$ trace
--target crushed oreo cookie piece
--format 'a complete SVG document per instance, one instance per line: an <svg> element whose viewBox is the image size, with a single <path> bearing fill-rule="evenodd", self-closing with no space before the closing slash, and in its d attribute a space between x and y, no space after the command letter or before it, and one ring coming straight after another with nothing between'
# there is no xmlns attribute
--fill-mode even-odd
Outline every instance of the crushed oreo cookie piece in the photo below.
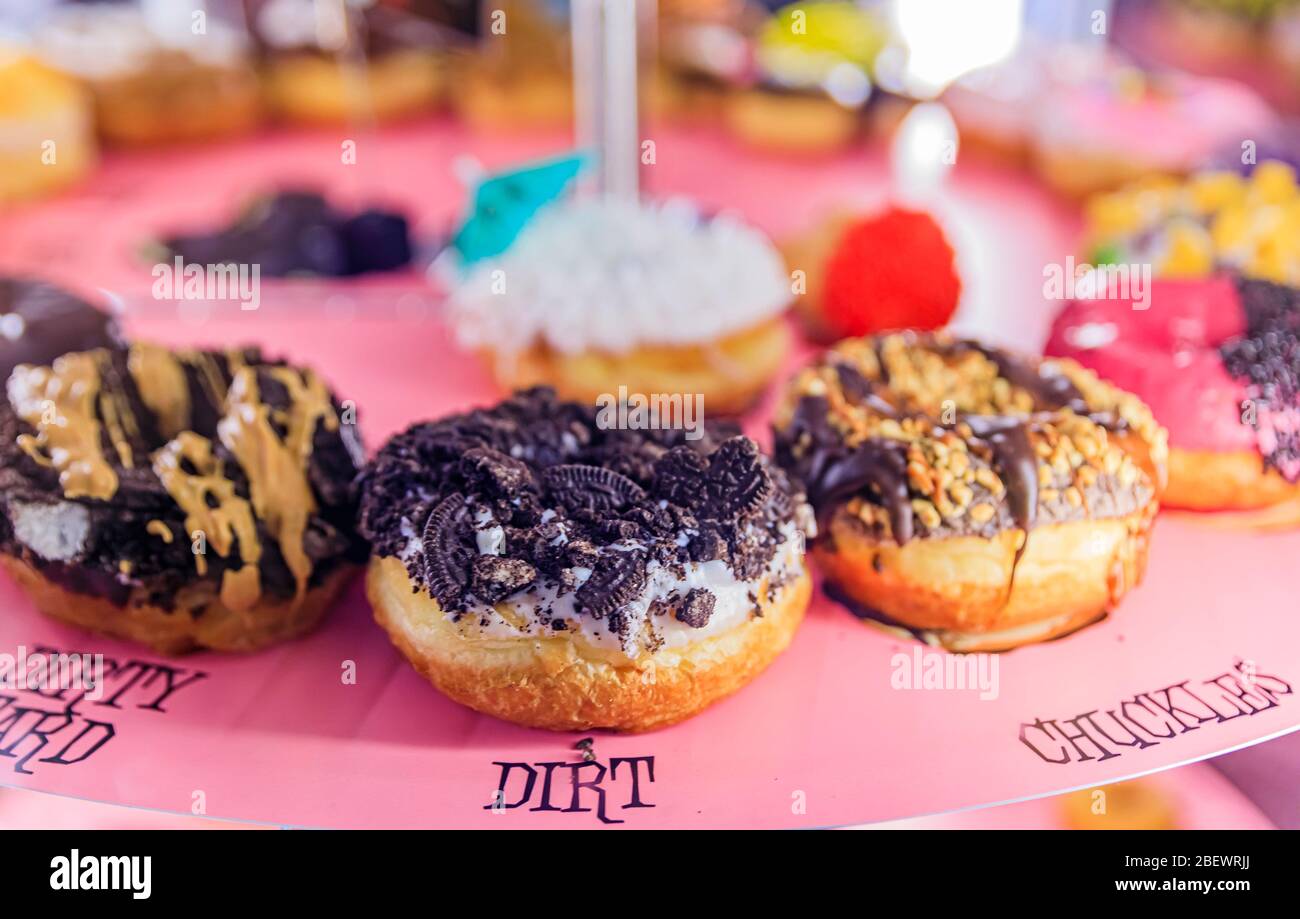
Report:
<svg viewBox="0 0 1300 919"><path fill-rule="evenodd" d="M646 559L643 553L631 551L609 553L592 572L575 594L575 606L578 611L597 619L610 615L637 597L644 587L646 580Z"/></svg>
<svg viewBox="0 0 1300 919"><path fill-rule="evenodd" d="M588 510L598 512L614 510L644 499L645 491L632 480L621 474L605 467L579 464L565 464L551 467L544 472L543 479L550 495L569 510Z"/></svg>
<svg viewBox="0 0 1300 919"><path fill-rule="evenodd" d="M444 609L457 610L462 609L465 591L469 584L467 566L472 554L466 542L462 523L467 514L464 495L453 493L442 500L429 515L424 528L422 540L425 584L431 595Z"/></svg>
<svg viewBox="0 0 1300 919"><path fill-rule="evenodd" d="M1227 373L1245 384L1249 396L1255 404L1253 424L1265 469L1275 469L1290 482L1300 482L1300 290L1260 280L1239 279L1237 285L1247 325L1245 334L1226 343L1219 349Z"/></svg>
<svg viewBox="0 0 1300 919"><path fill-rule="evenodd" d="M676 619L693 628L702 628L707 625L714 611L716 603L716 596L710 591L700 588L694 588L687 595L676 611Z"/></svg>
<svg viewBox="0 0 1300 919"><path fill-rule="evenodd" d="M532 475L527 465L497 450L484 447L469 450L461 457L460 468L467 481L485 486L485 490L500 496L512 497L532 485Z"/></svg>
<svg viewBox="0 0 1300 919"><path fill-rule="evenodd" d="M474 560L471 587L474 594L481 601L490 604L495 604L531 585L537 577L537 570L529 563L521 559L487 555L481 555Z"/></svg>
<svg viewBox="0 0 1300 919"><path fill-rule="evenodd" d="M710 458L705 490L713 517L721 519L753 513L769 498L773 490L772 480L764 465L757 444L748 438L740 436L726 440Z"/></svg>
<svg viewBox="0 0 1300 919"><path fill-rule="evenodd" d="M653 486L654 494L670 503L689 508L697 508L704 502L704 483L709 464L707 459L688 446L679 446L670 449L656 465Z"/></svg>

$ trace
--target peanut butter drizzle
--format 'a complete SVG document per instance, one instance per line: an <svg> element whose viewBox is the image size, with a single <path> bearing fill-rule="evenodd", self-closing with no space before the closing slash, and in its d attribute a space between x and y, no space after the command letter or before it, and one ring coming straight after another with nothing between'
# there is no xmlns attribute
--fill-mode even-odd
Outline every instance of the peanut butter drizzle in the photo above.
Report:
<svg viewBox="0 0 1300 919"><path fill-rule="evenodd" d="M103 425L123 467L129 469L134 468L134 458L126 430L135 427L135 419L125 401L114 396L107 391L101 390L98 398L99 410L103 420Z"/></svg>
<svg viewBox="0 0 1300 919"><path fill-rule="evenodd" d="M213 455L211 441L191 431L183 431L152 455L153 470L168 492L186 514L185 525L187 533L202 532L207 542L223 558L227 557L237 537L242 566L224 571L220 598L230 609L239 610L250 608L260 596L260 578L258 566L261 555L261 546L252 509L248 501L236 494L234 483L225 477L221 460ZM146 527L149 532L156 533L155 523L168 532L163 541L170 543L171 532L161 521L153 520ZM206 573L206 558L196 553L196 567L201 575ZM194 472L186 472L186 460ZM209 498L216 500L216 506L210 506Z"/></svg>
<svg viewBox="0 0 1300 919"><path fill-rule="evenodd" d="M164 544L169 545L174 541L174 535L171 529L167 524L160 520L155 519L149 521L146 526L146 531L150 534L158 537L162 540Z"/></svg>
<svg viewBox="0 0 1300 919"><path fill-rule="evenodd" d="M284 367L269 368L265 371L286 388L290 401L289 409L275 412L275 419L287 432L282 440L272 423L272 410L260 398L255 369L246 367L237 369L227 395L226 414L218 424L218 437L240 464L248 480L253 509L276 538L285 562L297 582L297 599L303 596L313 567L302 543L308 520L317 507L305 470L318 422L323 421L329 430L337 429L338 421L324 384L309 371L298 372Z"/></svg>
<svg viewBox="0 0 1300 919"><path fill-rule="evenodd" d="M103 457L101 441L102 429L96 414L96 405L101 386L100 365L107 354L101 350L68 354L56 359L51 367L19 365L8 380L8 397L16 414L38 433L19 435L17 445L37 462L58 471L60 484L66 497L108 500L117 492L118 475Z"/></svg>
<svg viewBox="0 0 1300 919"><path fill-rule="evenodd" d="M172 438L189 428L191 412L189 386L180 360L169 350L154 344L133 344L128 352L128 368L146 407L155 415L160 433L167 438Z"/></svg>

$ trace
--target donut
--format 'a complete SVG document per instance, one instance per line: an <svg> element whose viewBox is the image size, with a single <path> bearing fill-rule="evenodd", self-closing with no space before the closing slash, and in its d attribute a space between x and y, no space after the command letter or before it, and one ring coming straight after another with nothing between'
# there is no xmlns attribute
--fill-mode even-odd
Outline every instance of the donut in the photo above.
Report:
<svg viewBox="0 0 1300 919"><path fill-rule="evenodd" d="M1169 431L1169 483L1161 501L1165 506L1200 511L1229 511L1233 525L1294 525L1300 522L1300 345L1300 290L1260 280L1236 278L1224 273L1207 279L1155 280L1145 306L1121 295L1071 301L1055 320L1045 350L1077 361L1142 397Z"/></svg>
<svg viewBox="0 0 1300 919"><path fill-rule="evenodd" d="M558 730L644 731L682 720L747 684L787 646L808 605L812 583L803 562L803 535L812 513L785 474L729 426L711 424L693 434L684 430L610 428L591 407L559 400L552 390L535 387L491 407L415 425L386 443L360 477L360 530L374 547L366 584L376 618L411 664L446 696L477 711L523 725Z"/></svg>
<svg viewBox="0 0 1300 919"><path fill-rule="evenodd" d="M313 371L264 358L256 349L171 351L150 343L66 353L47 365L21 364L9 376L0 425L0 562L48 616L95 632L135 641L168 655L201 648L245 652L302 634L318 623L332 598L367 556L355 533L352 483L363 459L355 424Z"/></svg>
<svg viewBox="0 0 1300 919"><path fill-rule="evenodd" d="M35 33L32 44L48 64L80 80L93 96L95 122L100 137L109 144L131 146L201 141L247 134L261 124L261 88L248 54L243 33L214 20L206 22L202 33L192 32L189 18L162 24L140 10L116 6L66 6L56 11Z"/></svg>
<svg viewBox="0 0 1300 919"><path fill-rule="evenodd" d="M449 281L448 314L459 345L483 356L494 379L504 391L546 384L565 398L588 402L619 392L701 394L708 412L731 415L750 407L780 370L791 341L783 316L792 290L778 251L759 231L727 213L706 218L688 201L634 202L600 198L558 202L541 210L502 254L468 263Z"/></svg>
<svg viewBox="0 0 1300 919"><path fill-rule="evenodd" d="M1001 650L1061 635L1101 618L1142 576L1166 458L1165 434L1144 404L1070 361L1039 361L945 335L903 332L840 342L795 376L774 418L777 462L803 484L820 521L812 555L826 577L827 590L865 619L915 636L953 651Z"/></svg>
<svg viewBox="0 0 1300 919"><path fill-rule="evenodd" d="M1221 147L1266 133L1277 118L1257 93L1239 82L1174 73L1148 74L1119 60L1100 59L1097 71L1086 78L1057 86L1036 120L1033 138L1035 165L1048 185L1073 200L1110 190L1149 175L1181 176L1191 172Z"/></svg>
<svg viewBox="0 0 1300 919"><path fill-rule="evenodd" d="M249 25L260 55L263 88L270 110L279 118L298 124L340 126L371 118L383 124L430 111L441 101L446 82L441 52L443 40L437 27L419 16L383 5L349 6L345 12L325 16L310 0L249 0Z"/></svg>
<svg viewBox="0 0 1300 919"><path fill-rule="evenodd" d="M0 206L52 194L81 180L95 165L97 158L91 98L76 81L51 69L29 55L0 43Z"/></svg>
<svg viewBox="0 0 1300 919"><path fill-rule="evenodd" d="M476 131L490 132L570 129L574 118L574 97L570 48L565 23L556 15L557 9L521 0L501 0L493 9L508 26L498 30L485 24L484 30L492 32L469 51L456 56L451 67L450 101L458 117Z"/></svg>
<svg viewBox="0 0 1300 919"><path fill-rule="evenodd" d="M1261 160L1246 177L1233 170L1209 170L1196 173L1183 183L1167 179L1147 179L1110 194L1099 195L1088 202L1085 237L1091 263L1150 264L1157 277L1205 278L1224 270L1295 286L1300 284L1300 190L1293 165L1279 160Z"/></svg>
<svg viewBox="0 0 1300 919"><path fill-rule="evenodd" d="M863 109L871 95L874 62L889 40L886 27L875 15L852 3L822 0L818 2L790 4L776 11L759 31L754 49L755 71L749 85L730 94L724 106L725 123L737 138L758 149L787 154L825 154L841 150L863 131Z"/></svg>

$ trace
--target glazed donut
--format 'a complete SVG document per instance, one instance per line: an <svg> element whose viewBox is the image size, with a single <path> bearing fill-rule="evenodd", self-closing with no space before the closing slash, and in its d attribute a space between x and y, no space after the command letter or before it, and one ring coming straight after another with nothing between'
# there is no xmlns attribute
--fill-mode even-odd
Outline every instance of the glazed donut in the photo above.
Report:
<svg viewBox="0 0 1300 919"><path fill-rule="evenodd" d="M516 394L497 406L411 427L385 444L360 478L360 530L374 544L367 589L377 619L413 666L451 699L482 712L519 724L556 730L647 730L682 720L748 683L787 646L807 607L812 584L804 566L802 528L811 523L811 512L780 469L770 464L752 440L711 424L693 441L682 431L606 429L591 408L558 400L552 390L538 388Z"/></svg>
<svg viewBox="0 0 1300 919"><path fill-rule="evenodd" d="M1136 309L1132 299L1120 297L1071 301L1056 319L1047 346L1048 353L1072 358L1141 396L1170 431L1169 484L1162 498L1163 505L1201 511L1232 511L1230 522L1247 525L1296 525L1300 518L1300 291L1268 282L1220 276L1202 280L1157 280L1152 284L1148 309Z"/></svg>
<svg viewBox="0 0 1300 919"><path fill-rule="evenodd" d="M751 406L779 371L791 341L782 315L791 298L791 287L778 251L758 230L729 214L707 217L687 201L633 202L610 199L581 199L553 204L539 212L504 253L463 264L452 278L447 310L460 346L483 355L495 380L506 390L548 385L563 397L589 403L622 387L633 393L701 394L710 413L736 414Z"/></svg>
<svg viewBox="0 0 1300 919"><path fill-rule="evenodd" d="M1102 617L1142 576L1166 458L1165 435L1145 406L1072 362L1031 360L965 340L907 332L844 341L796 375L774 420L777 461L803 484L822 524L813 551L832 592L863 617L956 651L999 650L1060 635Z"/></svg>
<svg viewBox="0 0 1300 919"><path fill-rule="evenodd" d="M62 355L49 366L20 364L7 380L7 397L0 409L0 560L46 615L90 630L146 644L162 654L202 648L248 651L304 633L318 622L332 598L366 555L355 533L351 484L363 458L355 425L312 371L264 359L257 350L179 351L138 343Z"/></svg>

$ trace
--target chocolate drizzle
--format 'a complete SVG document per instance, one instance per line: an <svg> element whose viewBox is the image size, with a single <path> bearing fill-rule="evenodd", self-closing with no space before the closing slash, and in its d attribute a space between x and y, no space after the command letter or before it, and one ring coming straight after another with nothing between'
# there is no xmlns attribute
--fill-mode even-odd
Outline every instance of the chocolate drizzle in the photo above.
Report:
<svg viewBox="0 0 1300 919"><path fill-rule="evenodd" d="M1027 533L1035 524L1038 505L1038 460L1029 436L1029 425L1024 419L1005 416L992 416L964 415L961 420L970 428L974 438L988 445L992 452L995 466L1000 472L1007 491L1007 502L1015 525ZM1026 543L1022 543L1017 552L1019 558Z"/></svg>
<svg viewBox="0 0 1300 919"><path fill-rule="evenodd" d="M923 527L926 535L986 535L1013 527L1027 533L1037 524L1048 494L1041 482L1055 480L1052 467L1044 472L1038 446L1059 418L1075 416L1110 433L1130 430L1124 414L1106 400L1093 402L1056 363L1035 361L973 342L937 336L903 333L843 343L800 376L785 419L774 430L777 461L804 483L817 515L825 521L850 502L859 499L884 510L892 540L904 545ZM920 444L932 444L931 450L950 454L952 437L965 445L960 458L967 501L977 497L982 514L938 514L917 482L931 482L934 471L920 460ZM1132 503L1116 496L1122 489L1106 475L1096 509L1128 507ZM969 377L960 392L952 390L962 372ZM1071 509L1052 506L1053 521ZM1016 562L1027 544L1027 538L1017 541ZM931 519L918 520L918 505ZM1077 511L1083 511L1083 501L1075 494Z"/></svg>

